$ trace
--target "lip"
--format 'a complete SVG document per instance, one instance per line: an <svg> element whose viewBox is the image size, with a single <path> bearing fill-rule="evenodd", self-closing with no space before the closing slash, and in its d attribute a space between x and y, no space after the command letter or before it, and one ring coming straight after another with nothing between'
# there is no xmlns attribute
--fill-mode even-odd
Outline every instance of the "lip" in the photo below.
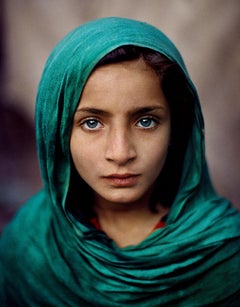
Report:
<svg viewBox="0 0 240 307"><path fill-rule="evenodd" d="M112 185L118 187L129 187L135 185L140 175L138 174L130 174L126 173L128 174L113 174L103 177Z"/></svg>

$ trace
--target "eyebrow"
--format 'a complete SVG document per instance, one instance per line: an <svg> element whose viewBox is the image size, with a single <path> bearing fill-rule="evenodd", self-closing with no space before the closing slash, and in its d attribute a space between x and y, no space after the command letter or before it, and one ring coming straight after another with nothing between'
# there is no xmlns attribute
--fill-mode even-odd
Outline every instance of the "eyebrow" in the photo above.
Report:
<svg viewBox="0 0 240 307"><path fill-rule="evenodd" d="M143 114L157 110L165 111L166 109L165 107L159 106L151 106L147 107L139 107L135 108L128 113L135 115L136 116L144 115ZM109 112L96 108L88 107L84 107L86 108L80 108L76 110L76 113L85 113L99 115L109 115Z"/></svg>
<svg viewBox="0 0 240 307"><path fill-rule="evenodd" d="M135 109L131 113L137 116L138 116L151 112L161 110L159 111L163 111L165 112L166 110L167 109L162 106L151 106L147 107L139 107Z"/></svg>
<svg viewBox="0 0 240 307"><path fill-rule="evenodd" d="M108 114L108 112L102 110L97 108L86 107L84 108L80 108L76 110L76 113L88 113L97 115L101 115Z"/></svg>

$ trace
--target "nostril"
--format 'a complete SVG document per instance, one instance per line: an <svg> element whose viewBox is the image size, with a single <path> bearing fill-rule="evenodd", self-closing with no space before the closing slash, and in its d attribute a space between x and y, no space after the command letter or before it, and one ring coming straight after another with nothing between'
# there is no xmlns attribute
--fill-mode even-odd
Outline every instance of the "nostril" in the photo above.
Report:
<svg viewBox="0 0 240 307"><path fill-rule="evenodd" d="M108 146L108 147L106 151L106 156L105 154L106 159L110 161L114 161L119 164L125 164L126 162L133 161L136 157L136 151L133 146L127 143L125 143L121 145L115 142Z"/></svg>

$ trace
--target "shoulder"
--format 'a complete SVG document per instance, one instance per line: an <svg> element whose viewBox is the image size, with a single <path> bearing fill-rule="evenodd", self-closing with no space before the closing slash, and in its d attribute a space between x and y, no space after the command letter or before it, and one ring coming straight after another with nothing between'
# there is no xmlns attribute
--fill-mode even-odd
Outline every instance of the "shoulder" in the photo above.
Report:
<svg viewBox="0 0 240 307"><path fill-rule="evenodd" d="M12 220L4 229L1 235L0 242L0 266L1 276L0 280L1 286L0 297L2 296L1 291L4 291L4 295L11 297L15 295L15 294L9 292L13 291L14 293L21 292L21 289L30 289L29 281L33 277L29 278L29 277L35 274L38 269L40 269L42 260L38 252L41 248L41 242L46 235L50 224L52 214L50 209L51 207L46 197L42 191L28 201L16 214Z"/></svg>
<svg viewBox="0 0 240 307"><path fill-rule="evenodd" d="M46 216L48 212L47 207L49 207L47 199L44 192L41 191L28 200L16 213L12 220L5 226L1 235L0 240L1 244L7 240L9 242L10 239L17 239L18 242L23 236L25 237L31 233L29 230L33 230L39 226L39 224L37 221L41 220L42 216ZM43 209L45 204L45 210Z"/></svg>
<svg viewBox="0 0 240 307"><path fill-rule="evenodd" d="M50 224L51 216L50 204L48 204L47 199L43 192L39 192L24 205L19 210L9 224L4 229L1 235L0 242L0 253L1 279L6 281L14 279L17 283L18 278L24 273L24 268L37 261L35 255L33 255L33 251L38 249L39 242L39 238L43 236L47 231L48 225Z"/></svg>

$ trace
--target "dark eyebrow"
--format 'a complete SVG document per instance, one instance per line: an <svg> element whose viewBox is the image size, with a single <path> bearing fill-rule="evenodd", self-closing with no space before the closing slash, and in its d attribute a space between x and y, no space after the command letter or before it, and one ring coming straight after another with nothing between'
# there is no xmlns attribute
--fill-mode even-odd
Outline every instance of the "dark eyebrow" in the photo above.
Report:
<svg viewBox="0 0 240 307"><path fill-rule="evenodd" d="M130 112L134 115L138 116L143 115L150 112L161 110L161 111L165 111L165 108L161 106L152 106L148 107L139 107L133 110L133 112Z"/></svg>
<svg viewBox="0 0 240 307"><path fill-rule="evenodd" d="M132 114L130 115L138 116L157 110L165 111L165 108L161 106L151 106L149 107L138 107L134 109L130 112ZM80 112L87 113L98 115L106 115L110 114L108 112L97 108L86 107L84 108L80 108L76 110L76 113L82 113Z"/></svg>
<svg viewBox="0 0 240 307"><path fill-rule="evenodd" d="M89 113L97 115L105 115L109 113L100 109L88 107L84 107L86 108L80 108L76 110L76 113L81 113L81 112L85 113Z"/></svg>

